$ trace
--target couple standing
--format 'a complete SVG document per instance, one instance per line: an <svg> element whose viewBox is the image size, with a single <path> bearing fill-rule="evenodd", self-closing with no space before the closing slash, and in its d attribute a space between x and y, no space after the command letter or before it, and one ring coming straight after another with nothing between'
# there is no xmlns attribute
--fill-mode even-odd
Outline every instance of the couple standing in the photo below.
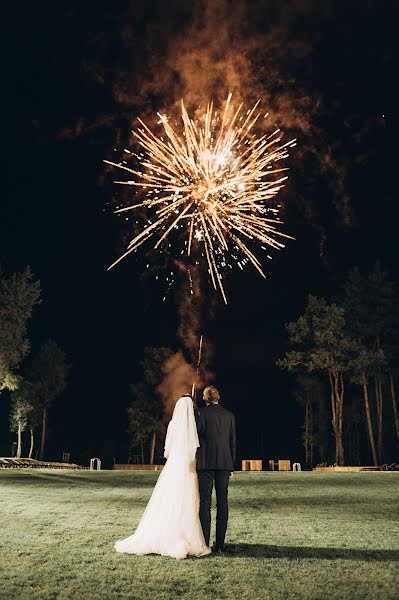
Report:
<svg viewBox="0 0 399 600"><path fill-rule="evenodd" d="M228 482L234 468L236 448L235 421L234 415L219 404L220 392L213 386L207 386L204 391L203 397L206 404L204 408L194 410L192 399L189 395L182 396L177 402L167 430L164 455L167 460L154 489L138 527L134 534L124 540L116 542L115 548L118 552L134 554L159 554L180 559L191 556L204 556L211 553L209 546L211 519L211 503L213 484L215 484L217 502L216 539L213 551L223 552L228 516Z"/></svg>

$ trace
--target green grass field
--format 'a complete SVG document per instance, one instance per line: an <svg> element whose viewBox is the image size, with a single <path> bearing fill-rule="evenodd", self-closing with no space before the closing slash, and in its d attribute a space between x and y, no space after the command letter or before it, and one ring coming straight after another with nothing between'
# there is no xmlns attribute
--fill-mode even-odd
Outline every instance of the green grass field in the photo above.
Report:
<svg viewBox="0 0 399 600"><path fill-rule="evenodd" d="M343 473L327 474L305 473L237 473L230 484L230 518L227 540L228 554L180 561L165 557L118 555L113 549L113 542L130 534L138 523L157 477L156 473L29 470L0 470L1 550L0 598L6 600L77 600L148 599L161 600L180 598L221 600L225 599L372 600L399 600L399 473Z"/></svg>

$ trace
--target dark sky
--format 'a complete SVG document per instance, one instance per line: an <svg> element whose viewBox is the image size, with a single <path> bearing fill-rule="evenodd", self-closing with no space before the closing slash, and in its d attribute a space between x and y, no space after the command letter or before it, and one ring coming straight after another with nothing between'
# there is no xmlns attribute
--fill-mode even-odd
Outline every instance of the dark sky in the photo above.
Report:
<svg viewBox="0 0 399 600"><path fill-rule="evenodd" d="M213 370L225 404L237 415L240 456L255 455L300 458L301 411L292 398L292 380L274 364L286 349L285 323L298 317L305 307L307 294L337 294L348 269L354 265L369 271L377 259L398 280L396 229L399 216L396 185L396 128L394 124L396 103L398 3L385 0L340 2L324 0L207 2L163 1L81 1L19 2L2 4L3 49L3 148L5 152L0 219L0 261L6 274L29 265L42 284L43 300L30 325L33 350L50 336L64 348L73 367L67 390L50 412L49 451L54 457L67 448L76 461L81 454L111 453L123 461L126 457L126 406L129 400L128 385L139 378L143 347L166 345L178 350L176 305L173 293L162 303L164 287L150 278L142 278L143 257L129 259L108 274L106 268L123 248L121 222L112 214L116 192L103 162L129 143L129 131L138 115L151 123L157 110L173 113L181 96L193 107L211 96L219 103L231 90L246 103L260 98L272 121L292 137L298 137L298 150L290 156L290 179L282 195L285 228L297 238L270 263L266 282L250 269L232 274L227 283L229 306L218 303L214 318L204 324L204 332L214 348ZM6 441L6 403L1 410L1 439Z"/></svg>

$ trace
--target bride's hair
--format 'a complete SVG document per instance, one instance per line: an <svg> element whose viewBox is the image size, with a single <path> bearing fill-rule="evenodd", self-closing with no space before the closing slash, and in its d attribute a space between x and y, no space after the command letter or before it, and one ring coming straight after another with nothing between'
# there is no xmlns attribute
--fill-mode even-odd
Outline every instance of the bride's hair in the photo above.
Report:
<svg viewBox="0 0 399 600"><path fill-rule="evenodd" d="M220 394L218 390L215 386L211 385L205 388L203 394L203 398L205 402L210 403L216 403L218 402L220 398Z"/></svg>

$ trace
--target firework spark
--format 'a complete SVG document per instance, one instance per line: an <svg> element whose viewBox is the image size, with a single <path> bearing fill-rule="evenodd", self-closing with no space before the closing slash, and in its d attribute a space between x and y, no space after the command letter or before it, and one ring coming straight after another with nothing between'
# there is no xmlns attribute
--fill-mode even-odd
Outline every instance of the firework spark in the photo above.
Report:
<svg viewBox="0 0 399 600"><path fill-rule="evenodd" d="M141 151L134 154L139 164L138 168L131 168L123 163L106 162L131 174L131 179L115 183L137 187L144 195L141 201L115 211L119 213L140 208L146 212L147 221L130 242L126 252L109 267L112 268L129 254L136 251L147 242L152 242L153 249L158 250L167 242L187 257L194 254L205 261L214 287L220 291L227 304L227 300L222 280L222 272L236 262L240 268L249 261L265 277L261 262L255 254L257 247L281 249L284 245L279 238L292 238L278 229L282 223L277 216L278 210L271 202L282 188L287 177L282 175L286 168L279 166L279 162L288 156L288 148L295 146L295 140L282 144L280 129L259 136L254 132L258 127L261 115L258 111L259 100L251 110L244 112L242 104L235 110L229 94L222 113L215 110L213 104L209 104L202 117L195 119L190 118L182 100L181 105L182 126L173 128L167 115L157 114L164 130L163 137L156 136L143 121L139 119L141 127L133 132Z"/></svg>

